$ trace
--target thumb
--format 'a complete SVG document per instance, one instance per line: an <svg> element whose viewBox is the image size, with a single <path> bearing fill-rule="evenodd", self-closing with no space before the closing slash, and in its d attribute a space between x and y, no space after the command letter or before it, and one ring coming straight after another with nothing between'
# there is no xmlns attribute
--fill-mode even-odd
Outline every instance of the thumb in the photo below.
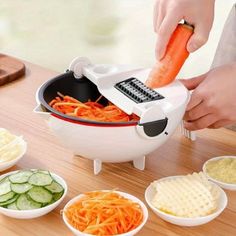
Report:
<svg viewBox="0 0 236 236"><path fill-rule="evenodd" d="M197 50L207 42L209 36L209 32L205 25L199 25L194 27L194 33L189 40L187 46L187 50L191 53Z"/></svg>
<svg viewBox="0 0 236 236"><path fill-rule="evenodd" d="M208 73L195 77L187 79L181 79L179 80L188 90L192 90L196 88L205 78L207 74Z"/></svg>

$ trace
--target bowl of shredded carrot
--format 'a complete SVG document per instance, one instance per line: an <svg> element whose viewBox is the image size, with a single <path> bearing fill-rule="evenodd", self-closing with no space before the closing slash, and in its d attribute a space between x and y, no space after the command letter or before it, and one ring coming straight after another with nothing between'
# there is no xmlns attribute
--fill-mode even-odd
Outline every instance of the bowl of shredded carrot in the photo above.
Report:
<svg viewBox="0 0 236 236"><path fill-rule="evenodd" d="M138 121L139 117L134 114L129 115L124 112L119 108L110 102L106 105L104 105L99 102L103 97L101 94L94 102L90 99L86 102L82 102L75 98L71 96L65 95L57 91L57 96L50 101L49 105L55 110L65 115L78 118L85 120L95 121L100 122L125 122Z"/></svg>
<svg viewBox="0 0 236 236"><path fill-rule="evenodd" d="M132 195L119 191L106 190L102 191L98 191L88 192L84 194L81 194L69 201L64 208L63 213L63 219L68 228L77 236L89 236L93 235L106 236L110 235L123 236L131 236L137 234L146 223L148 216L148 210L142 201Z"/></svg>

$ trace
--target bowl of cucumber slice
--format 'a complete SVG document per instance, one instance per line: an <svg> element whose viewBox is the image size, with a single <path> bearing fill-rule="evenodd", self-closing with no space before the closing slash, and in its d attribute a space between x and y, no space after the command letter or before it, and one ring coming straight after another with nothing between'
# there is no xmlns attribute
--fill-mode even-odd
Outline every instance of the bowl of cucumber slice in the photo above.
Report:
<svg viewBox="0 0 236 236"><path fill-rule="evenodd" d="M67 191L67 185L65 181L59 176L55 174L48 171L42 170L30 169L32 170L22 170L10 172L1 176L0 177L0 213L13 218L24 219L30 219L42 216L48 213L57 207L62 201L66 195Z"/></svg>

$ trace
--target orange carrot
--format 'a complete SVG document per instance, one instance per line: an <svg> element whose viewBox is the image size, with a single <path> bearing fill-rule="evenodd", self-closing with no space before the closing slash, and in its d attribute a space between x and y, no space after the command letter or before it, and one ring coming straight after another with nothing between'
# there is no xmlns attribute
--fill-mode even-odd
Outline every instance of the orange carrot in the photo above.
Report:
<svg viewBox="0 0 236 236"><path fill-rule="evenodd" d="M50 102L49 105L56 110L62 113L70 116L77 117L87 120L93 120L103 122L121 122L138 121L139 117L133 114L132 115L128 115L120 109L114 105L110 103L106 106L104 106L96 101L94 102L90 101L83 103L74 98L71 97L66 95L66 96L57 97ZM100 96L99 99L101 98Z"/></svg>
<svg viewBox="0 0 236 236"><path fill-rule="evenodd" d="M130 231L134 229L140 225L143 219L143 213L141 208L139 204L125 198L118 194L111 191L105 192L98 191L86 193L81 199L69 206L65 211L65 215L69 223L76 229L82 232L94 235L98 235L102 236L122 234Z"/></svg>
<svg viewBox="0 0 236 236"><path fill-rule="evenodd" d="M171 37L169 42L167 46L166 52L163 58L159 61L158 60L156 64L153 68L146 82L146 85L151 88L156 88L161 87L170 83L173 81L179 72L185 61L188 57L189 53L186 48L187 44L188 41L193 33L193 27L187 24L179 24L174 32Z"/></svg>

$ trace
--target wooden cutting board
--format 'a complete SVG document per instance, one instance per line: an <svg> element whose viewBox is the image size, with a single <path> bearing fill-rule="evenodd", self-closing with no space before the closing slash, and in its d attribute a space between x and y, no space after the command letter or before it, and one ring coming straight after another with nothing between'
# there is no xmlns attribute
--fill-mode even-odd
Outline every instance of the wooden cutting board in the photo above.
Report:
<svg viewBox="0 0 236 236"><path fill-rule="evenodd" d="M22 62L17 59L10 56L4 55L5 54L0 54L0 86L15 80L19 78L25 74L25 66Z"/></svg>

